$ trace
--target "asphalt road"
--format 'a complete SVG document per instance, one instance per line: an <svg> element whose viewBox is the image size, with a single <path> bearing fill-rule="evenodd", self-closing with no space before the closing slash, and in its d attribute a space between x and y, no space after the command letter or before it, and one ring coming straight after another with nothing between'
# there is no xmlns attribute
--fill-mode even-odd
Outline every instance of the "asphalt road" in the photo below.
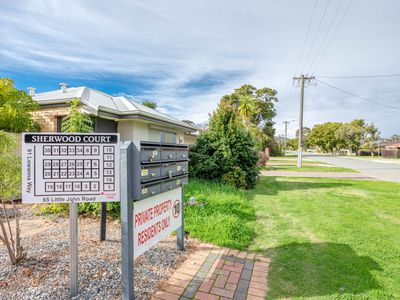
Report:
<svg viewBox="0 0 400 300"><path fill-rule="evenodd" d="M382 162L377 162L365 159L361 159L346 157L327 155L306 154L303 158L308 158L314 160L323 162L342 167L350 168L358 171L363 174L367 176L376 178L382 180L396 182L400 182L400 163Z"/></svg>

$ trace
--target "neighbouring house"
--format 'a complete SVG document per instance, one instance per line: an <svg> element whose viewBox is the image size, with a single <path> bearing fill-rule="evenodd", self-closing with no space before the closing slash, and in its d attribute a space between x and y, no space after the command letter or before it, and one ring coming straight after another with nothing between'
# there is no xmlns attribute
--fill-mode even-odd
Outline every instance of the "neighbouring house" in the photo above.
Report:
<svg viewBox="0 0 400 300"><path fill-rule="evenodd" d="M94 131L108 133L120 133L121 140L149 141L158 142L186 144L193 144L196 136L191 133L196 131L195 128L168 115L155 110L133 100L123 96L112 96L97 90L87 87L73 87L69 88L67 84L61 82L60 89L36 94L34 88L29 88L29 93L32 97L39 105L39 110L32 113L34 117L40 125L43 132L60 132L62 120L67 114L68 110L68 102L73 99L79 98L82 105L82 110L94 116Z"/></svg>
<svg viewBox="0 0 400 300"><path fill-rule="evenodd" d="M400 142L398 141L396 142L388 142L382 152L382 156L386 158L400 158Z"/></svg>

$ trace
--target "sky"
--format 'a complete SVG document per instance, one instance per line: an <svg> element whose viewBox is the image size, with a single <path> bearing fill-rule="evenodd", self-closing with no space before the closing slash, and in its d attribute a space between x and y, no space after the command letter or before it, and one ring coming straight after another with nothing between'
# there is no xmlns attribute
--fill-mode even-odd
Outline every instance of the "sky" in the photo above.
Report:
<svg viewBox="0 0 400 300"><path fill-rule="evenodd" d="M305 88L304 125L311 128L314 124L332 121L348 122L357 117L376 124L384 137L400 132L400 77L381 77L361 79L325 78L321 77L363 75L400 74L400 17L400 2L395 0L376 1L368 0L330 0L280 1L252 0L248 1L230 0L211 1L157 0L138 1L130 0L103 1L75 0L1 0L0 5L0 77L11 77L20 90L32 86L37 88L37 93L57 89L60 82L65 82L72 86L87 86L114 95L124 95L156 101L160 110L180 119L188 119L198 123L205 123L222 96L245 84L276 89L278 94L276 125L277 135L283 134L283 121L295 121L289 124L289 137L293 136L298 125L300 88L292 84L294 75L309 74L324 82L372 101L368 102L336 90L317 81Z"/></svg>

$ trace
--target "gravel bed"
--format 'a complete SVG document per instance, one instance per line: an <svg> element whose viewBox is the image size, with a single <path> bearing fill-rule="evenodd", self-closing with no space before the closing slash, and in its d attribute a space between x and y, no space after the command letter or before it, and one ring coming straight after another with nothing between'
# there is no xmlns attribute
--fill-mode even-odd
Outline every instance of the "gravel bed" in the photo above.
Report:
<svg viewBox="0 0 400 300"><path fill-rule="evenodd" d="M46 227L45 230L34 235L28 235L22 239L22 244L26 250L27 256L18 266L11 266L4 246L0 244L0 299L47 299L69 299L69 223L67 218L54 218ZM80 257L79 266L79 295L73 299L120 299L121 283L120 244L120 224L115 221L108 221L107 228L107 240L103 242L98 241L99 231L99 220L90 218L79 218L79 253ZM190 239L186 240L186 251L180 251L176 249L176 237L169 237L135 260L134 270L135 294L136 299L150 299L152 294L156 291L158 286L169 277L172 273L186 258L196 245L197 241ZM23 218L32 218L32 214L26 208L22 210Z"/></svg>

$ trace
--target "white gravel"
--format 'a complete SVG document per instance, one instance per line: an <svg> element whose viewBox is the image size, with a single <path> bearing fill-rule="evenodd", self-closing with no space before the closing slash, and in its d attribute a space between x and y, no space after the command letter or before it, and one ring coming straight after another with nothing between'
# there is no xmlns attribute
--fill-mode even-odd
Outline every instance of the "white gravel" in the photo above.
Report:
<svg viewBox="0 0 400 300"><path fill-rule="evenodd" d="M11 266L4 246L0 244L0 299L47 299L69 299L69 224L67 218L58 218L48 223L42 232L26 236L21 242L27 252L27 257L18 266ZM99 231L99 219L81 218L79 222L79 252L80 256L79 269L79 294L75 299L120 299L121 281L120 248L120 224L115 221L108 221L107 228L107 240L103 242L98 241ZM134 278L136 299L149 299L159 285L169 277L175 268L183 262L196 243L193 239L186 240L187 250L182 252L176 249L176 237L169 237L135 260ZM27 219L31 218L32 214L25 212Z"/></svg>

